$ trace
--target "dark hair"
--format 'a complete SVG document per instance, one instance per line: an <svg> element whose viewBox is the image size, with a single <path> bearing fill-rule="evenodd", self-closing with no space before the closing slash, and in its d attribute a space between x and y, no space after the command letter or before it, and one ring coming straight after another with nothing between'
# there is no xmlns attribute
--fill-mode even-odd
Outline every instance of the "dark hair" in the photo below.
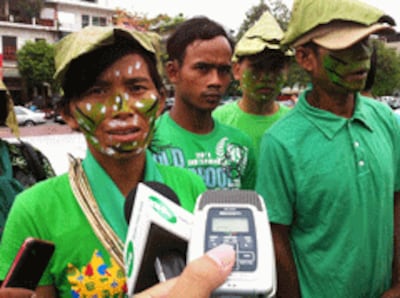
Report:
<svg viewBox="0 0 400 298"><path fill-rule="evenodd" d="M262 52L252 55L238 56L238 62L240 63L246 58L248 59L252 68L257 69L267 69L270 71L281 71L288 64L290 60L289 56L286 56L285 53L280 50L269 49L267 48L262 51Z"/></svg>
<svg viewBox="0 0 400 298"><path fill-rule="evenodd" d="M370 61L370 68L367 77L365 85L363 90L366 91L371 91L375 80L377 64L377 58L376 47L374 44L372 47L372 51Z"/></svg>
<svg viewBox="0 0 400 298"><path fill-rule="evenodd" d="M312 41L310 41L303 45L303 47L306 47L311 49L316 56L319 56L319 47L321 47Z"/></svg>
<svg viewBox="0 0 400 298"><path fill-rule="evenodd" d="M233 51L234 46L234 42L223 27L219 24L211 20L206 17L194 17L180 24L175 31L167 40L167 48L168 60L177 60L180 64L183 61L185 54L186 49L193 41L198 40L209 40L214 38L218 36L222 36L226 37Z"/></svg>
<svg viewBox="0 0 400 298"><path fill-rule="evenodd" d="M124 39L116 37L117 40L114 44L105 46L83 55L72 61L62 83L64 94L63 98L59 101L59 108L63 109L67 108L69 102L73 99L81 96L91 87L92 87L99 75L107 68L120 58L131 53L137 53L143 57L148 67L152 79L158 91L161 93L163 89L163 85L161 77L157 69L157 63L155 55L152 54L144 49L134 41L128 41Z"/></svg>

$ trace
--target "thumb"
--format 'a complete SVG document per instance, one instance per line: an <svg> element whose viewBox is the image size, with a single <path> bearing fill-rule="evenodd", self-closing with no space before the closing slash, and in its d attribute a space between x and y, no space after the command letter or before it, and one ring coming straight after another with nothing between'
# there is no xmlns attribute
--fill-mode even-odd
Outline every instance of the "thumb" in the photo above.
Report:
<svg viewBox="0 0 400 298"><path fill-rule="evenodd" d="M224 282L231 272L235 261L235 252L232 246L223 244L211 250L201 257L189 263L183 272L176 281L175 285L171 290L168 297L182 297L183 292L186 298L208 298L214 289L221 285Z"/></svg>

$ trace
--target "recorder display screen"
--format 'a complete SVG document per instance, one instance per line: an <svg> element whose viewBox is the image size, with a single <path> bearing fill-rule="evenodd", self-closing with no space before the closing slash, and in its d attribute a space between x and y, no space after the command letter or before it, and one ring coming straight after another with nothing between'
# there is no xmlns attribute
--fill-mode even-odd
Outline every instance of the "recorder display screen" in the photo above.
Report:
<svg viewBox="0 0 400 298"><path fill-rule="evenodd" d="M215 232L240 233L248 233L249 231L249 226L248 219L244 217L216 217L212 219L212 231Z"/></svg>

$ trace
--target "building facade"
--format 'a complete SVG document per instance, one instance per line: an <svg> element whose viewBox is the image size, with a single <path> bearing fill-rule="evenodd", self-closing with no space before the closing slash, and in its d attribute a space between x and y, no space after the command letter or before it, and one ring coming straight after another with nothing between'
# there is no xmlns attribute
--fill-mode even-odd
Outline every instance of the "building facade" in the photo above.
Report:
<svg viewBox="0 0 400 298"><path fill-rule="evenodd" d="M48 84L44 81L42 87L28 92L18 71L16 54L18 50L22 48L27 41L31 41L46 40L50 45L69 33L76 31L83 27L90 25L108 26L112 24L112 18L116 10L112 3L112 0L44 0L42 5L35 7L24 6L20 3L29 1L7 0L0 0L0 75L13 96L14 101L18 104L24 104L37 98L41 100L44 98L51 96Z"/></svg>

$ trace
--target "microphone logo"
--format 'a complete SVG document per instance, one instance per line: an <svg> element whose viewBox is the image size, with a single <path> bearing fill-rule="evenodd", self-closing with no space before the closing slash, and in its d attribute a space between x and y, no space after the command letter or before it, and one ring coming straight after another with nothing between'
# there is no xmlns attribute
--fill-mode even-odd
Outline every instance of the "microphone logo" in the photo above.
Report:
<svg viewBox="0 0 400 298"><path fill-rule="evenodd" d="M174 224L177 222L177 218L176 216L168 206L158 198L154 196L149 196L149 198L152 202L152 207L154 211L162 217L162 218L171 223Z"/></svg>
<svg viewBox="0 0 400 298"><path fill-rule="evenodd" d="M127 249L125 256L125 265L127 270L126 270L128 278L132 275L133 271L134 259L134 253L133 242L131 241L129 241Z"/></svg>

